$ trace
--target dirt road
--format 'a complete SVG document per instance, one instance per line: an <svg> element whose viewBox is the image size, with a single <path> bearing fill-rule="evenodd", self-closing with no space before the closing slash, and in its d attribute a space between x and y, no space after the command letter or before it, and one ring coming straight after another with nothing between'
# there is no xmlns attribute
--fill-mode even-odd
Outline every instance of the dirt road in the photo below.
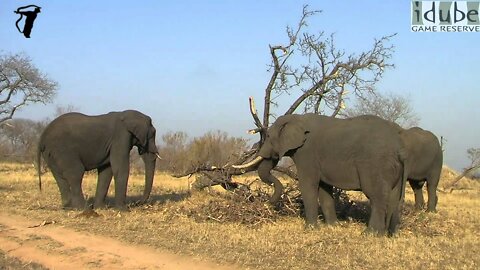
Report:
<svg viewBox="0 0 480 270"><path fill-rule="evenodd" d="M236 268L231 266L220 266L215 264L177 255L166 251L160 251L149 247L127 244L114 239L76 231L62 227L56 224L45 224L40 220L33 220L0 212L0 249L9 256L18 258L25 263L36 262L50 269L193 269L231 269Z"/></svg>

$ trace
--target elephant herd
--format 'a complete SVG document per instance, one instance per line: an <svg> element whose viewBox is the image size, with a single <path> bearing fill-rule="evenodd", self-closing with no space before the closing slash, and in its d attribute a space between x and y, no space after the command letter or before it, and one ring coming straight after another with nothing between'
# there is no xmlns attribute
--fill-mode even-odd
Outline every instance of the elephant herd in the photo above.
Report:
<svg viewBox="0 0 480 270"><path fill-rule="evenodd" d="M341 119L313 114L295 115L280 116L267 131L266 138L258 152L258 157L246 164L232 166L239 169L255 166L262 181L275 187L270 202L277 203L283 192L283 185L270 173L281 158L287 156L292 158L297 168L300 191L305 205L305 217L307 226L317 226L319 205L327 224L337 223L333 193L333 186L345 190L360 190L369 198L371 207L367 230L379 234L393 234L397 230L407 179L415 194L415 206L420 209L424 206L422 187L427 181L428 197L427 211L435 211L437 202L436 192L443 161L442 150L436 136L430 132L419 128L404 129L392 122L370 115ZM67 113L54 120L47 126L40 139L37 156L39 166L42 156L55 178L61 194L62 204L65 208L84 209L85 201L81 187L83 175L87 170L98 169L98 181L94 204L94 208L105 207L105 198L113 176L115 183L115 208L126 210L126 193L129 170L129 151L136 145L145 165L145 187L143 200L147 200L152 188L156 159L159 155L155 142L155 129L152 124L151 118L137 111L129 110L121 112L111 112L105 115L89 116L78 113ZM41 187L40 166L39 171L39 182Z"/></svg>

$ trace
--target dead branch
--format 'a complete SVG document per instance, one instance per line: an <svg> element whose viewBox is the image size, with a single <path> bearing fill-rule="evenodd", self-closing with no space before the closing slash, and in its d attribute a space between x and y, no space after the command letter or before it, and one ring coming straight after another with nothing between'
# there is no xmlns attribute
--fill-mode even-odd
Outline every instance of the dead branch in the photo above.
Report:
<svg viewBox="0 0 480 270"><path fill-rule="evenodd" d="M453 182L447 188L446 186L445 190L451 189L449 191L451 194L454 189L454 188L458 183L461 179L462 179L467 175L472 172L480 168L480 164L472 167L470 167L465 169L461 174L457 176Z"/></svg>
<svg viewBox="0 0 480 270"><path fill-rule="evenodd" d="M464 170L461 174L457 176L451 185L445 189L446 191L449 187L450 189L450 194L453 190L453 187L455 187L461 179L470 173L480 168L480 148L468 148L467 151L468 156L471 162L469 166L466 168Z"/></svg>
<svg viewBox="0 0 480 270"><path fill-rule="evenodd" d="M270 111L270 107L272 103L271 94L277 87L277 81L280 85L280 87L285 87L287 82L286 78L286 74L290 74L292 76L296 76L296 73L286 64L288 60L293 54L293 48L296 44L304 28L307 27L307 19L321 11L317 10L309 11L308 5L304 5L301 18L295 29L287 27L287 34L290 42L286 45L269 45L271 58L272 58L272 63L270 67L273 69L272 74L265 90L264 107L263 127L269 127ZM277 51L282 51L282 54L278 55Z"/></svg>
<svg viewBox="0 0 480 270"><path fill-rule="evenodd" d="M269 67L271 75L265 89L263 119L259 119L253 98L249 97L249 108L256 127L247 132L251 134L260 133L260 139L250 150L237 160L234 164L244 164L255 157L265 139L272 115L271 107L275 104L271 93L275 93L276 97L286 94L298 96L283 115L293 114L302 105L305 112L326 113L325 110L330 110L332 118L339 114L345 107L344 101L348 98L348 94L354 94L361 97L365 92L373 92L375 84L383 75L385 69L394 65L389 62L395 48L388 44L394 35L386 36L374 41L372 49L359 53L347 55L344 51L337 48L333 34L325 37L324 32L313 34L307 31L309 17L321 12L317 10L309 10L308 5L304 5L299 22L295 27L287 27L286 32L289 41L285 44L269 45L269 53L271 60ZM208 173L213 172L218 179L230 179L230 176L242 174L257 169L254 167L244 170L232 168L229 163L219 168L197 168L184 174L184 176L194 173ZM294 179L299 178L294 172L288 169L277 167L275 170Z"/></svg>

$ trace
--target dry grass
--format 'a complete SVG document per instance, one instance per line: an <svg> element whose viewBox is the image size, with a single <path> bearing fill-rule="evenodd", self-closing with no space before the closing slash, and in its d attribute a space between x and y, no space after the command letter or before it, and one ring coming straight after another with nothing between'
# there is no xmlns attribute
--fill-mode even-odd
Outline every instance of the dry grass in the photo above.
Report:
<svg viewBox="0 0 480 270"><path fill-rule="evenodd" d="M44 270L48 269L39 264L31 262L27 263L25 263L15 258L10 257L6 255L3 251L0 250L0 269L5 270L20 270L18 269L27 270Z"/></svg>
<svg viewBox="0 0 480 270"><path fill-rule="evenodd" d="M139 243L221 262L235 263L245 268L266 269L314 269L323 268L346 269L478 269L480 265L480 183L465 179L460 181L459 189L451 193L439 193L438 213L417 212L413 210L413 195L408 187L402 225L398 235L392 238L367 236L362 234L368 214L368 207L363 196L357 192L348 193L354 204L344 214L339 225L334 227L322 225L317 230L303 230L303 219L296 214L278 211L259 199L250 199L213 188L209 191L189 193L189 178L176 179L164 174L156 175L152 199L150 205L132 206L129 213L120 213L112 209L100 210L97 218L80 217L78 212L61 210L59 193L51 174L43 175L44 191L40 193L37 187L37 179L32 167L13 164L0 164L0 193L3 200L0 210L45 220L53 220L62 225L81 231L86 231L106 235L132 243ZM131 176L129 184L129 199L133 202L140 197L143 187L143 176ZM84 179L84 193L92 197L96 186L96 175L90 174ZM440 187L452 180L454 174L445 168ZM240 180L251 183L257 176L251 175ZM259 185L263 190L269 187Z"/></svg>

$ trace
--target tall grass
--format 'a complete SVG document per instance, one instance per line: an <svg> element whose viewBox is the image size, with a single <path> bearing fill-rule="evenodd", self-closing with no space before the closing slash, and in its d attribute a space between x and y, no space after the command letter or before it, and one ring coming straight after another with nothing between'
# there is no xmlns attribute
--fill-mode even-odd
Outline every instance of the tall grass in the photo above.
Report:
<svg viewBox="0 0 480 270"><path fill-rule="evenodd" d="M79 216L79 212L62 210L60 206L60 196L53 178L47 173L44 177L44 192L38 192L36 174L31 166L10 164L0 164L0 194L2 198L1 211L42 220L55 220L58 225L92 233L110 236L132 244L141 244L220 262L235 263L243 268L266 269L478 269L480 265L480 184L468 179L462 180L461 186L466 188L447 193L439 193L438 213L417 212L413 208L413 194L407 186L406 203L399 234L392 238L371 236L362 234L366 226L363 219L369 212L357 212L342 218L337 226L322 225L316 230L304 230L302 217L296 216L278 216L270 222L262 223L254 226L213 216L209 217L195 214L207 207L214 209L222 204L234 210L233 203L242 203L241 207L248 207L247 202L235 202L234 195L220 189L212 189L201 192L189 192L188 187L191 179L185 178L177 179L162 173L156 175L151 201L148 205L132 206L130 213L122 213L112 209L99 210L100 218L88 218ZM142 175L130 177L128 192L129 199L132 203L142 195L144 179ZM85 177L83 185L85 194L92 197L96 186L96 175L90 174ZM352 192L349 197L359 204L366 203L365 198L360 193ZM447 183L454 172L445 167L441 183ZM256 179L255 173L234 180L247 182ZM112 187L109 196L113 196ZM259 187L268 188L264 184Z"/></svg>

